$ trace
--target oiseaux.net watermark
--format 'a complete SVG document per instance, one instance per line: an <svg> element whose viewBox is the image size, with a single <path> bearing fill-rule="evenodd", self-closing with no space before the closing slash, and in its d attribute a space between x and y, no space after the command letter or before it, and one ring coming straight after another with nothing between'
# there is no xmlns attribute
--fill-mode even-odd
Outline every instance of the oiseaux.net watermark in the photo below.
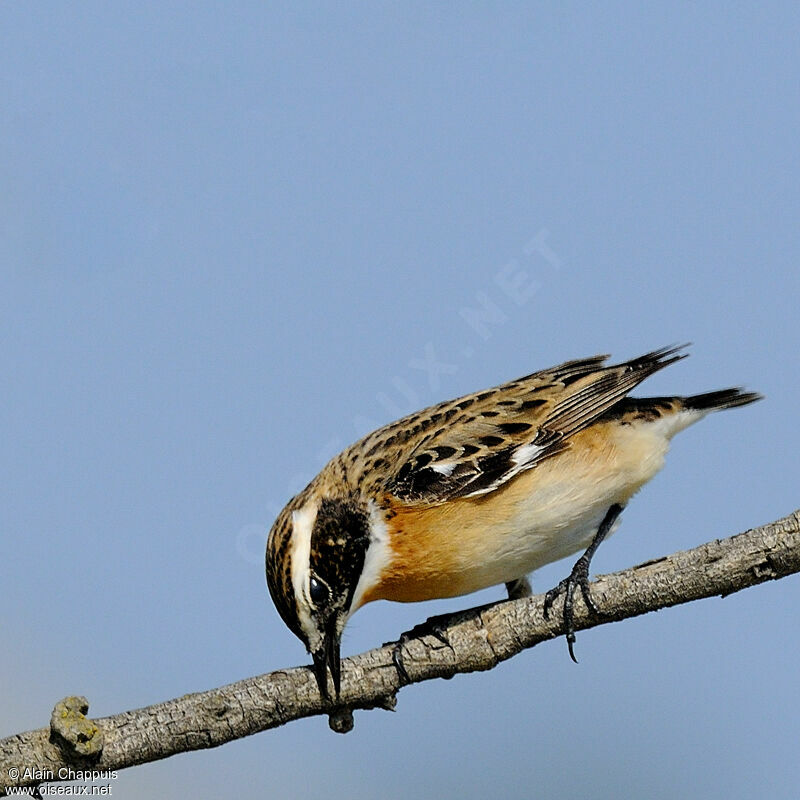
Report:
<svg viewBox="0 0 800 800"><path fill-rule="evenodd" d="M5 789L7 796L42 798L47 797L112 797L112 787L119 774L114 770L82 770L64 766L56 770L27 767L10 767L7 771L7 778L14 782L24 782L30 785L9 786Z"/></svg>

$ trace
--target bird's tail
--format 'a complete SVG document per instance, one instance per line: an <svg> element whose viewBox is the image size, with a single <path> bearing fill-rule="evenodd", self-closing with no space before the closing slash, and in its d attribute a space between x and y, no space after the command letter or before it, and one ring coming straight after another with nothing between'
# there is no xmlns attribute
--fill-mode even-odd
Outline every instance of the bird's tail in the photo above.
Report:
<svg viewBox="0 0 800 800"><path fill-rule="evenodd" d="M747 405L763 398L761 394L754 392L747 392L740 388L729 388L690 396L682 398L683 407L687 410L692 410L705 412L737 407Z"/></svg>

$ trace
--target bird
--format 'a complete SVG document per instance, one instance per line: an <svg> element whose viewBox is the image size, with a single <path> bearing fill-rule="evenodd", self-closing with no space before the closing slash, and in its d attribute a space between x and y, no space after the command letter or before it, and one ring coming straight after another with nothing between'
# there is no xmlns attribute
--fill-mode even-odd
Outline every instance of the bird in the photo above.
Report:
<svg viewBox="0 0 800 800"><path fill-rule="evenodd" d="M364 604L378 600L412 602L455 597L504 583L510 599L532 594L527 576L542 566L584 551L565 578L545 595L545 616L563 594L563 626L572 660L574 656L573 599L579 589L590 612L599 613L589 589L589 562L600 543L618 528L621 512L633 495L662 468L671 437L710 412L750 404L762 396L736 387L687 396L632 397L628 394L646 378L686 357L686 345L661 348L624 362L608 365L609 354L569 361L490 388L428 407L369 433L329 461L316 477L281 510L269 533L266 550L266 575L269 592L282 620L306 647L321 695L330 702L329 671L337 700L341 689L341 636L348 619Z"/></svg>

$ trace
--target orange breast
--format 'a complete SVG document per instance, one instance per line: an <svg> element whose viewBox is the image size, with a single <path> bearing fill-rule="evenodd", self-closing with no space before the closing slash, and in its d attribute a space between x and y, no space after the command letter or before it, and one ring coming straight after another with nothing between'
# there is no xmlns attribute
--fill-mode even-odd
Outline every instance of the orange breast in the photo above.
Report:
<svg viewBox="0 0 800 800"><path fill-rule="evenodd" d="M422 508L400 508L389 522L393 559L382 575L380 584L375 587L375 598L409 602L456 596L473 590L468 577L470 557L467 552L470 542L486 536L488 519L483 511L487 504L485 499L460 499L441 505Z"/></svg>
<svg viewBox="0 0 800 800"><path fill-rule="evenodd" d="M392 556L377 585L366 595L365 600L384 599L409 602L457 596L521 577L547 563L586 549L603 515L612 503L625 504L638 489L661 468L668 441L646 425L597 424L573 436L568 450L522 473L494 491L478 497L458 499L435 506L409 507L392 502L394 514L388 521Z"/></svg>

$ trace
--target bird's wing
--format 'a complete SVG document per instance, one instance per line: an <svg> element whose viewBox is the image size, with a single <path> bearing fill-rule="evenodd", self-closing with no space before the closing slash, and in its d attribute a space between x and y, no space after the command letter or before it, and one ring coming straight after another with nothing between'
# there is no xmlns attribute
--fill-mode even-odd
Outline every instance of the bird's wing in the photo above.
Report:
<svg viewBox="0 0 800 800"><path fill-rule="evenodd" d="M431 407L373 433L360 443L362 474L371 473L382 485L374 486L404 502L414 504L436 504L460 497L475 497L493 491L523 471L528 470L569 446L569 438L595 421L648 376L684 357L680 347L659 349L634 360L606 367L607 355L572 361L523 377L500 386Z"/></svg>

